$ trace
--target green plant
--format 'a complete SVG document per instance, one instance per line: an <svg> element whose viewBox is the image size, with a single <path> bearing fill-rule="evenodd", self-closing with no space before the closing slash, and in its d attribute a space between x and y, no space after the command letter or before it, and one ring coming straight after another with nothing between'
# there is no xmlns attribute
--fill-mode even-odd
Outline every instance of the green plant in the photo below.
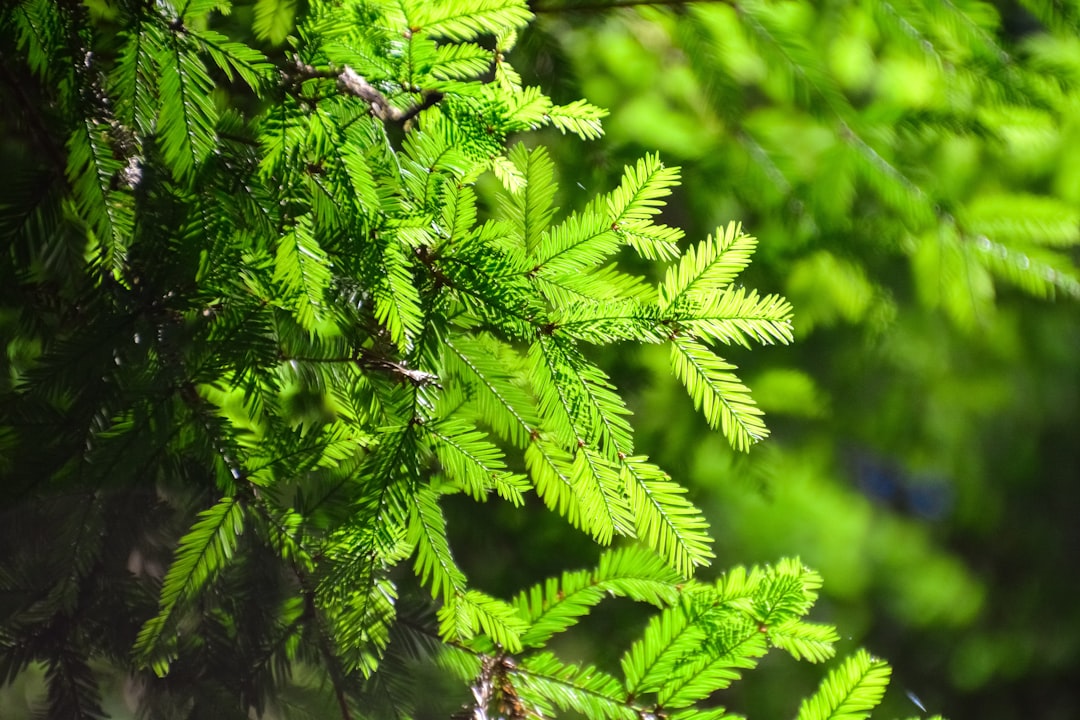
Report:
<svg viewBox="0 0 1080 720"><path fill-rule="evenodd" d="M584 347L619 342L670 343L673 369L709 422L743 450L767 433L746 389L710 345L788 342L790 305L733 284L756 244L734 224L681 253L679 231L653 222L679 173L650 155L626 170L619 187L556 222L554 172L544 148L506 147L508 135L548 124L586 139L599 135L602 111L582 101L556 106L537 88L525 87L503 56L531 15L517 0L385 3L265 0L235 7L228 0L62 2L23 0L1 10L5 142L8 177L0 217L9 238L0 311L8 362L2 383L3 540L0 674L6 683L42 667L50 717L105 716L104 684L121 674L136 684L124 694L140 714L155 717L301 714L378 717L408 714L417 690L403 685L422 662L440 662L472 685L464 715L530 717L570 709L591 717L720 717L725 711L703 704L773 645L815 662L832 655L833 628L804 621L821 581L797 562L728 572L713 584L688 579L711 555L705 520L676 483L636 451L624 401ZM602 545L621 537L639 542L607 552L593 571L567 572L507 602L471 586L451 551L440 498L457 493L521 505L529 492ZM623 678L558 660L547 643L610 593L654 604L661 610L623 657ZM861 652L833 671L799 718L862 717L881 697L888 672L884 664ZM647 261L674 261L658 286L619 267L616 255L627 248ZM478 204L475 183L489 170L500 184L491 207Z"/></svg>

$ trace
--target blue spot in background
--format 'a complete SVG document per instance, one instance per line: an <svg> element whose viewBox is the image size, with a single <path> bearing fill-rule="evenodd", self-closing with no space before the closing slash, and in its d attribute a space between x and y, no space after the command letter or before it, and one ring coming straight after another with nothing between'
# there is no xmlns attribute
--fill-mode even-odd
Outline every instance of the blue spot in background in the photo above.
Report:
<svg viewBox="0 0 1080 720"><path fill-rule="evenodd" d="M906 470L896 461L865 450L859 450L852 454L850 462L851 474L858 488L872 501L895 510L926 520L937 520L946 517L952 509L954 497L952 485L944 475L928 472L913 473Z"/></svg>

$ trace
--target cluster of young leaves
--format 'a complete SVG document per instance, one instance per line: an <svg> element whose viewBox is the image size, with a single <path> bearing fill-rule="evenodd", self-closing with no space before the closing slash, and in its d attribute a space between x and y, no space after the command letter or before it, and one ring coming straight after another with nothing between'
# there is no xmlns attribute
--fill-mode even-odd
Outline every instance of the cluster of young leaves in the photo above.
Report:
<svg viewBox="0 0 1080 720"><path fill-rule="evenodd" d="M711 584L693 581L678 583L678 575L645 550L635 548L606 552L595 570L567 572L521 593L514 602L521 616L527 620L522 638L525 653L513 656L504 651L474 657L455 649L446 659L447 665L472 682L474 701L454 717L483 719L493 713L513 720L549 716L568 710L593 720L663 717L700 720L738 717L715 703L716 693L740 679L742 672L752 670L771 647L783 649L797 659L821 662L833 657L836 629L804 620L816 597L822 579L793 559L767 567L735 567ZM621 657L620 677L597 668L565 662L542 648L552 635L571 627L606 596L626 597L661 608ZM889 682L890 668L886 663L861 650L833 669L798 710L797 720L863 718L879 703Z"/></svg>
<svg viewBox="0 0 1080 720"><path fill-rule="evenodd" d="M2 387L5 547L0 583L13 599L0 622L0 674L7 683L36 664L45 668L51 717L102 717L101 667L139 677L132 701L143 714L167 716L285 711L284 698L301 670L319 677L344 717L378 715L378 698L405 703L393 677L396 662L432 644L489 662L468 675L488 680L497 669L526 714L572 708L594 716L623 717L641 705L685 709L733 680L770 643L812 660L828 656L831 630L804 623L816 579L796 565L729 575L714 587L683 581L711 558L706 522L679 485L635 449L626 404L583 346L618 342L671 343L673 369L710 422L743 450L767 433L746 389L710 345L789 342L790 306L733 284L756 243L733 224L681 254L678 230L653 222L679 173L650 155L626 170L620 186L557 222L553 167L544 149L506 148L508 135L547 124L586 139L599 134L602 111L582 101L556 106L537 88L525 87L503 56L531 14L520 0L365 2L360 0L260 1L249 7L223 0L62 2L22 0L0 9L4 101L21 112L5 120L13 191L0 199L0 221L10 234L2 302L8 372ZM648 549L609 554L593 574L572 574L509 603L472 587L454 559L440 499L452 492L522 504L528 492L603 545L626 536ZM665 608L624 660L626 683L535 653L515 666L509 655L540 647L610 592ZM393 571L412 558L415 577L437 602L436 624L406 613L410 579ZM869 671L861 665L840 677L806 717L829 717ZM674 263L657 287L617 266L624 247L648 260ZM479 208L473 185L487 171L502 184L495 209ZM53 541L29 542L53 525L64 529Z"/></svg>

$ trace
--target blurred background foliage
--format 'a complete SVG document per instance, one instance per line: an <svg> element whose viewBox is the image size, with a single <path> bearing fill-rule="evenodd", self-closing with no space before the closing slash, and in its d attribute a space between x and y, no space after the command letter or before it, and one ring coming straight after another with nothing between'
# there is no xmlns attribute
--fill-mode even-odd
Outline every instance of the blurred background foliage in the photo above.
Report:
<svg viewBox="0 0 1080 720"><path fill-rule="evenodd" d="M691 242L736 219L761 240L746 284L786 295L796 308L796 344L732 356L766 415L773 436L746 455L738 454L695 413L659 348L617 349L600 358L635 411L637 445L690 489L717 537L715 569L797 555L826 578L817 619L837 624L849 649L865 645L895 667L893 686L876 718L940 713L953 719L1080 718L1075 679L1080 673L1080 484L1080 321L1076 247L1080 240L1080 8L1075 1L982 3L963 0L645 3L602 0L533 0L534 20L514 49L513 66L560 103L583 97L610 110L603 139L586 144L547 131L528 135L527 143L547 145L559 168L563 212L616 185L623 166L654 150L684 175L662 222L684 228ZM478 522L476 505L464 498L447 509L461 565L480 588L506 597L537 578L593 562L599 550L553 514L491 504ZM822 669L771 656L724 698L725 706L753 718L794 717L796 700L817 685ZM560 653L611 665L645 620L638 607L615 600L569 635ZM38 695L40 678L28 673L4 697L11 703ZM433 698L428 717L446 717L433 678L416 678L417 693ZM253 8L240 6L231 21L248 27ZM119 678L109 698L124 692Z"/></svg>
<svg viewBox="0 0 1080 720"><path fill-rule="evenodd" d="M513 64L560 102L582 97L611 110L603 140L585 145L542 136L561 168L564 211L615 185L623 165L652 150L683 169L684 180L663 220L699 238L733 218L762 240L747 284L787 295L796 308L796 345L733 356L767 415L773 437L741 457L705 426L668 372L663 350L615 351L603 360L634 407L640 445L686 486L709 517L718 540L716 568L798 554L827 579L821 612L853 646L863 644L894 663L897 681L878 717L915 715L921 705L952 718L1080 717L1075 681L1080 669L1080 580L1074 566L1080 545L1080 446L1077 436L1080 347L1076 245L1080 242L1080 10L1071 2L1031 4L915 1L631 3L536 0L537 20L518 43ZM546 516L506 512L494 527L477 527L464 504L452 527L476 554L462 560L482 586L504 592L591 550ZM792 716L791 698L815 681L805 668L777 661L770 672L748 680L725 705L754 717ZM585 626L573 651L605 662L605 647L640 621L615 607ZM534 543L514 547L526 521Z"/></svg>

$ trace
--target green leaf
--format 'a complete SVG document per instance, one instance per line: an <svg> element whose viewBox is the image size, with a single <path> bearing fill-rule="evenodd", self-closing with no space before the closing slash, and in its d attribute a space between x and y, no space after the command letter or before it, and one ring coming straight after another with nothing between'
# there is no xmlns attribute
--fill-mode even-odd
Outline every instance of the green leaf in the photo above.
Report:
<svg viewBox="0 0 1080 720"><path fill-rule="evenodd" d="M667 716L671 720L744 720L743 716L730 713L723 707L717 706L715 707L704 708L694 707L676 711Z"/></svg>
<svg viewBox="0 0 1080 720"><path fill-rule="evenodd" d="M369 213L373 213L379 208L378 185L373 172L367 160L361 152L362 142L358 132L346 134L345 141L337 148L340 154L340 159L347 172L352 191L356 199L358 208Z"/></svg>
<svg viewBox="0 0 1080 720"><path fill-rule="evenodd" d="M535 401L525 387L523 363L511 347L490 337L461 334L444 339L444 362L450 374L460 380L479 416L500 436L520 448L526 447L539 422Z"/></svg>
<svg viewBox="0 0 1080 720"><path fill-rule="evenodd" d="M661 322L660 314L651 303L647 304L632 298L621 298L616 300L606 300L569 302L552 315L552 321L557 327L559 333L564 333L578 340L600 345L625 340L656 343L666 340L668 332Z"/></svg>
<svg viewBox="0 0 1080 720"><path fill-rule="evenodd" d="M986 236L998 243L1010 243L1017 242L1056 247L1072 246L1080 243L1080 211L1074 205L1049 196L1021 194L982 194L965 207L962 225L967 233Z"/></svg>
<svg viewBox="0 0 1080 720"><path fill-rule="evenodd" d="M229 81L233 81L234 75L242 79L257 95L273 77L274 67L261 52L242 43L229 40L226 36L212 30L192 31L192 36L197 39L202 48L218 68L224 72Z"/></svg>
<svg viewBox="0 0 1080 720"><path fill-rule="evenodd" d="M519 613L527 616L530 623L528 630L522 635L522 642L525 647L541 648L554 635L564 631L575 624L605 597L605 592L593 579L592 573L584 570L564 572L560 578L550 578L544 583L536 585L528 591L523 591L515 600Z"/></svg>
<svg viewBox="0 0 1080 720"><path fill-rule="evenodd" d="M865 650L859 650L830 672L815 694L802 702L796 720L860 720L869 716L870 710L879 704L888 685L891 669L884 661L874 658Z"/></svg>
<svg viewBox="0 0 1080 720"><path fill-rule="evenodd" d="M633 453L632 431L627 418L629 412L604 373L584 358L571 343L557 337L549 337L542 334L530 349L529 358L531 375L535 380L541 416L550 423L556 435L565 447L582 446L599 448L608 459Z"/></svg>
<svg viewBox="0 0 1080 720"><path fill-rule="evenodd" d="M230 14L232 5L231 0L184 0L176 4L182 9L184 22L190 24L202 20L208 15L213 12L218 12L224 15Z"/></svg>
<svg viewBox="0 0 1080 720"><path fill-rule="evenodd" d="M530 626L521 639L526 647L542 647L552 636L573 626L597 604L607 596L623 596L662 607L677 600L677 584L682 578L651 552L637 545L605 552L594 570L569 571L520 593L515 600L518 611L529 619Z"/></svg>
<svg viewBox="0 0 1080 720"><path fill-rule="evenodd" d="M527 623L512 606L505 603L477 590L470 590L463 594L457 595L439 610L440 633L444 638L468 640L481 631L500 647L511 653L521 652L521 635L527 628Z"/></svg>
<svg viewBox="0 0 1080 720"><path fill-rule="evenodd" d="M618 270L616 264L612 263L606 267L586 273L577 272L564 274L538 275L533 278L533 282L554 308L559 310L580 304L595 304L607 301L622 303L637 302L655 306L656 298L655 288L642 277L624 273ZM646 316L651 318L656 315L650 308Z"/></svg>
<svg viewBox="0 0 1080 720"><path fill-rule="evenodd" d="M672 605L677 601L679 589L684 578L651 549L637 544L632 544L614 550L604 551L593 573L593 580L610 593L660 607Z"/></svg>
<svg viewBox="0 0 1080 720"><path fill-rule="evenodd" d="M134 222L129 203L119 191L112 190L112 182L124 171L121 163L115 159L107 141L108 126L85 120L79 124L70 136L67 143L68 156L66 172L77 214L96 235L103 248L106 263L113 265L119 262L130 240Z"/></svg>
<svg viewBox="0 0 1080 720"><path fill-rule="evenodd" d="M726 288L749 263L757 244L757 239L742 232L741 224L731 222L723 232L719 230L695 247L691 247L682 257L677 267L668 268L665 280L660 286L660 310L676 307L681 300L695 295L708 297Z"/></svg>
<svg viewBox="0 0 1080 720"><path fill-rule="evenodd" d="M570 480L582 514L592 519L591 530L596 541L605 545L611 542L614 534L633 535L633 515L625 497L616 465L589 447L581 447L575 454L570 470Z"/></svg>
<svg viewBox="0 0 1080 720"><path fill-rule="evenodd" d="M385 578L372 574L347 594L333 602L324 604L321 609L329 624L329 628L318 631L327 633L326 643L336 649L346 672L356 672L364 678L369 678L375 674L390 642L390 634L396 618L397 591L393 583Z"/></svg>
<svg viewBox="0 0 1080 720"><path fill-rule="evenodd" d="M613 223L620 226L624 223L646 221L657 215L665 204L664 199L670 196L672 187L678 185L680 176L679 167L665 167L657 153L640 158L635 167L626 168L621 184L607 198L608 212Z"/></svg>
<svg viewBox="0 0 1080 720"><path fill-rule="evenodd" d="M164 33L155 23L141 22L120 35L124 41L116 66L110 76L109 88L116 99L116 115L120 121L144 134L152 133L158 112L159 63L157 59L167 52L167 45Z"/></svg>
<svg viewBox="0 0 1080 720"><path fill-rule="evenodd" d="M64 67L62 63L66 49L59 40L69 29L63 16L64 8L49 0L24 0L18 3L9 3L2 7L4 13L0 18L5 24L10 20L14 26L14 38L20 50L25 50L27 63L33 74L46 81L60 68Z"/></svg>
<svg viewBox="0 0 1080 720"><path fill-rule="evenodd" d="M755 290L747 290L741 287L713 293L695 300L681 303L679 310L668 310L665 319L668 324L728 344L737 344L748 348L752 340L762 344L782 343L787 344L793 340L791 323L792 307L785 299L777 295L758 296Z"/></svg>
<svg viewBox="0 0 1080 720"><path fill-rule="evenodd" d="M427 70L432 76L440 80L463 79L474 77L488 71L494 61L493 52L477 44L463 43L442 44L438 46Z"/></svg>
<svg viewBox="0 0 1080 720"><path fill-rule="evenodd" d="M505 499L518 506L524 503L523 494L530 486L523 476L508 472L502 451L488 440L487 435L460 419L448 418L435 423L425 423L424 430L432 437L434 450L449 478L476 500L486 500L488 492L493 490Z"/></svg>
<svg viewBox="0 0 1080 720"><path fill-rule="evenodd" d="M668 609L650 619L641 639L635 641L621 659L621 665L626 681L626 691L635 697L647 693L654 693L660 690L677 666L686 658L695 654L707 637L704 628L694 623L686 605L681 604Z"/></svg>
<svg viewBox="0 0 1080 720"><path fill-rule="evenodd" d="M451 3L432 3L421 0L410 0L405 6L412 32L422 31L432 37L443 37L453 40L470 40L482 34L499 34L510 28L522 28L533 18L524 0L463 0Z"/></svg>
<svg viewBox="0 0 1080 720"><path fill-rule="evenodd" d="M314 235L310 216L306 215L297 219L292 229L279 239L275 259L274 281L281 284L283 292L282 301L285 306L292 310L301 326L312 332L325 330L329 312L325 295L331 279L331 270L329 257L319 244Z"/></svg>
<svg viewBox="0 0 1080 720"><path fill-rule="evenodd" d="M558 225L553 227L543 236L531 257L535 267L534 271L544 277L561 276L583 272L601 264L619 249L623 241L616 232L603 204L599 200L591 203L581 212L575 212Z"/></svg>
<svg viewBox="0 0 1080 720"><path fill-rule="evenodd" d="M681 229L655 224L650 220L626 220L618 224L618 233L640 256L648 260L670 260L679 257L680 251L678 245L679 241L683 239L684 233Z"/></svg>
<svg viewBox="0 0 1080 720"><path fill-rule="evenodd" d="M574 526L592 534L603 534L609 532L607 518L598 518L584 514L571 469L573 458L570 453L553 443L538 439L529 444L525 451L524 460L538 495L549 509L556 512Z"/></svg>
<svg viewBox="0 0 1080 720"><path fill-rule="evenodd" d="M559 129L563 133L572 133L584 140L599 139L603 134L603 128L600 120L608 115L606 110L597 107L583 100L577 100L565 105L554 105L547 110L547 118L555 128Z"/></svg>
<svg viewBox="0 0 1080 720"><path fill-rule="evenodd" d="M546 716L555 716L555 708L575 711L592 720L634 720L638 717L636 711L626 702L621 683L613 677L591 666L581 667L564 663L548 652L527 657L512 674L522 698L527 704L536 707Z"/></svg>
<svg viewBox="0 0 1080 720"><path fill-rule="evenodd" d="M449 546L445 519L438 502L439 494L429 485L424 485L411 495L413 500L406 540L416 546L416 573L424 585L429 585L433 597L440 596L444 603L451 602L453 597L466 592L466 578L455 562Z"/></svg>
<svg viewBox="0 0 1080 720"><path fill-rule="evenodd" d="M442 195L442 210L440 214L440 230L445 239L444 245L464 242L473 230L476 224L476 194L470 187L453 183L448 183L443 186Z"/></svg>
<svg viewBox="0 0 1080 720"><path fill-rule="evenodd" d="M537 87L525 87L514 91L507 99L507 112L506 125L508 130L522 130L538 128L546 122L552 104L550 99Z"/></svg>
<svg viewBox="0 0 1080 720"><path fill-rule="evenodd" d="M396 236L391 235L384 244L382 257L385 274L381 277L375 298L376 319L386 327L391 339L403 353L410 349L413 339L420 331L423 325L423 313L418 289L413 281L411 264L403 246Z"/></svg>
<svg viewBox="0 0 1080 720"><path fill-rule="evenodd" d="M654 550L684 577L689 577L696 566L708 565L714 555L710 548L713 540L708 533L708 524L701 511L685 498L686 490L655 465L647 462L647 457L624 457L622 464L622 473L634 518L636 536Z"/></svg>
<svg viewBox="0 0 1080 720"><path fill-rule="evenodd" d="M102 711L101 694L98 681L93 670L87 661L79 654L66 647L58 653L59 657L50 657L45 664L45 681L48 693L50 717L62 717L74 720L101 720L108 716Z"/></svg>
<svg viewBox="0 0 1080 720"><path fill-rule="evenodd" d="M254 21L253 28L256 38L269 41L272 45L280 45L293 30L297 7L297 0L257 0L255 7Z"/></svg>
<svg viewBox="0 0 1080 720"><path fill-rule="evenodd" d="M763 413L754 403L748 390L731 371L735 367L715 355L706 347L693 340L682 338L672 340L671 362L675 375L685 386L696 407L700 409L713 429L719 428L737 450L748 451L750 446L766 437L769 433L762 419Z"/></svg>
<svg viewBox="0 0 1080 720"><path fill-rule="evenodd" d="M657 696L659 703L666 707L675 708L687 707L693 703L729 686L740 677L740 670L755 668L759 658L767 652L765 637L754 622L745 617L734 614L723 614L715 618L709 617L705 625L707 639L698 651L687 657L685 662L678 665L671 674L664 679Z"/></svg>
<svg viewBox="0 0 1080 720"><path fill-rule="evenodd" d="M994 288L990 274L980 261L986 256L959 238L957 227L943 226L923 236L918 243L912 259L912 267L920 300L928 307L944 309L950 318L961 328L969 331L986 322L993 309Z"/></svg>
<svg viewBox="0 0 1080 720"><path fill-rule="evenodd" d="M746 584L753 589L753 601L738 603L755 621L769 627L805 615L816 601L822 582L820 574L804 566L798 558L784 558L773 565L762 568L752 568ZM732 591L729 582L734 573L729 573L717 582L725 594ZM735 596L742 594L744 590L735 590Z"/></svg>
<svg viewBox="0 0 1080 720"><path fill-rule="evenodd" d="M160 104L158 131L162 154L177 179L189 183L201 165L216 148L215 126L219 115L211 97L213 85L200 58L188 51L178 39L173 39L169 44L159 49L156 57L158 65L158 97Z"/></svg>
<svg viewBox="0 0 1080 720"><path fill-rule="evenodd" d="M975 259L993 274L1013 284L1034 296L1052 299L1058 295L1073 298L1080 298L1080 278L1069 260L1058 253L1039 247L1014 244L1010 247L990 241L986 236L975 239ZM935 298L934 293L927 291L928 298Z"/></svg>
<svg viewBox="0 0 1080 720"><path fill-rule="evenodd" d="M836 652L834 644L840 639L834 626L805 622L795 619L789 619L768 627L768 639L773 646L787 651L796 659L819 663L832 658Z"/></svg>
<svg viewBox="0 0 1080 720"><path fill-rule="evenodd" d="M549 226L556 208L552 205L556 189L554 178L554 166L546 150L542 146L531 150L519 143L512 148L508 157L522 178L524 184L518 191L499 193L499 206L502 216L510 222L525 251L532 254Z"/></svg>
<svg viewBox="0 0 1080 720"><path fill-rule="evenodd" d="M212 507L200 513L200 518L180 541L173 561L163 581L158 614L144 624L135 643L135 653L142 661L151 663L156 673L161 677L167 672L171 657L157 653L162 634L172 621L179 606L194 597L220 573L234 553L243 525L244 509L235 497L225 497Z"/></svg>

